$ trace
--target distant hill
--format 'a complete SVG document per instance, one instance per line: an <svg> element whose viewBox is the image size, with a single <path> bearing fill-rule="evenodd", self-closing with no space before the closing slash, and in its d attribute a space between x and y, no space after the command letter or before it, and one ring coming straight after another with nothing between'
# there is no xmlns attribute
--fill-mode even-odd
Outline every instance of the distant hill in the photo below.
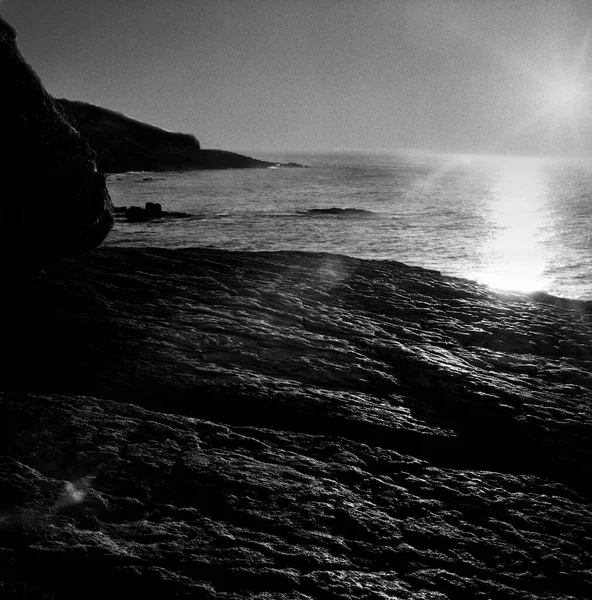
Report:
<svg viewBox="0 0 592 600"><path fill-rule="evenodd" d="M97 154L97 166L99 171L106 173L116 173L130 171L154 171L269 167L275 164L234 153L220 150L201 149L199 141L192 135L181 133L173 133L130 118L120 113L87 103L62 99L55 100L76 125L78 130Z"/></svg>

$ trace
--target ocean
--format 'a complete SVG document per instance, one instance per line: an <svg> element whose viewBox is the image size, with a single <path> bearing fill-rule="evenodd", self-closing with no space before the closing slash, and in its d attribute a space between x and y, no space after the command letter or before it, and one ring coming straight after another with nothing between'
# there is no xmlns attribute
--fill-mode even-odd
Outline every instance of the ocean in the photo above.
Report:
<svg viewBox="0 0 592 600"><path fill-rule="evenodd" d="M155 173L135 172L108 176L108 187L115 206L143 206L147 202L160 202L163 210L190 213L190 217L131 223L119 218L104 246L211 247L247 251L292 250L338 253L362 258L394 260L481 282L499 290L540 291L567 298L592 300L592 164L574 160L540 158L430 154L410 152L372 153L367 151L317 154L249 154L254 157L277 162L297 162L308 167Z"/></svg>

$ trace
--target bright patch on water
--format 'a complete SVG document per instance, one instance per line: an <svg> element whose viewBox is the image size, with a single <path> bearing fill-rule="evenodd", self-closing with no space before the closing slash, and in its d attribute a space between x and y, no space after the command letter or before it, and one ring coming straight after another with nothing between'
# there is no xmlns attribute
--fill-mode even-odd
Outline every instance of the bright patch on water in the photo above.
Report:
<svg viewBox="0 0 592 600"><path fill-rule="evenodd" d="M541 161L533 159L514 158L501 160L495 165L494 178L495 182L491 189L487 217L489 221L489 235L485 237L482 249L486 259L484 266L472 275L476 280L495 288L528 292L545 289L550 283L545 275L545 269L550 259L548 249L544 242L545 229L548 219L545 209L545 184Z"/></svg>
<svg viewBox="0 0 592 600"><path fill-rule="evenodd" d="M236 250L298 250L336 253L365 258L394 260L476 280L498 288L525 291L540 290L566 297L592 300L592 166L586 163L520 158L364 152L329 154L256 156L275 162L299 162L310 166L306 169L263 169L151 174L148 182L144 173L109 176L108 185L116 206L143 205L147 202L160 202L165 210L190 213L200 218L139 223L118 222L105 245L183 247L212 247Z"/></svg>

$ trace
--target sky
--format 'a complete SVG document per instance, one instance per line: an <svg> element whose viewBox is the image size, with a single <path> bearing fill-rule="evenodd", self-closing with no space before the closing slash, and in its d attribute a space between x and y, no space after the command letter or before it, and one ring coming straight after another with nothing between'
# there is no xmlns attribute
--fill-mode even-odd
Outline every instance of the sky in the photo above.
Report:
<svg viewBox="0 0 592 600"><path fill-rule="evenodd" d="M0 14L17 29L19 49L54 96L91 102L163 128L195 134L204 147L258 151L377 150L416 149L445 152L556 155L592 153L592 86L589 38L592 25L592 2L586 0L39 0L0 0Z"/></svg>

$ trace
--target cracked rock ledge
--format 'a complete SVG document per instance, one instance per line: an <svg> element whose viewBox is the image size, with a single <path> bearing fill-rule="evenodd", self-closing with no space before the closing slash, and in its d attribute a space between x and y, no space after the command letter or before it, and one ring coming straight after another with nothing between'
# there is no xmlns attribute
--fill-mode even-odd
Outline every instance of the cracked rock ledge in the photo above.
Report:
<svg viewBox="0 0 592 600"><path fill-rule="evenodd" d="M0 397L0 598L58 599L84 596L231 599L592 599L592 325L590 304L537 295L499 294L473 283L394 262L361 260L337 255L293 252L251 253L203 249L172 250L107 248L61 263L45 285L19 298L5 299L3 376Z"/></svg>

